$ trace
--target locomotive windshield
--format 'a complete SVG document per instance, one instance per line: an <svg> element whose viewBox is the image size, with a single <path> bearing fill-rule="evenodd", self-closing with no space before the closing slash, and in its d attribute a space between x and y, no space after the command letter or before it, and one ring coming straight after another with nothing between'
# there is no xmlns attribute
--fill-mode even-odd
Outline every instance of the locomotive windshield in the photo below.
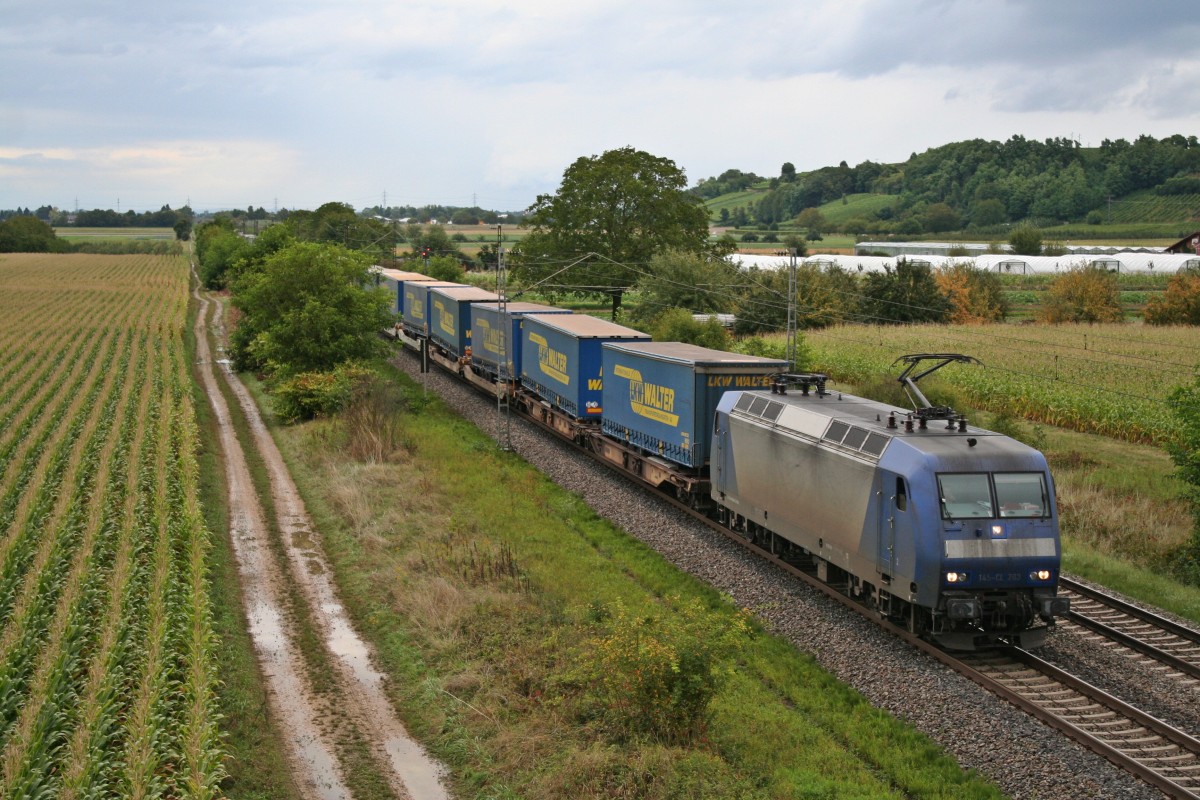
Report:
<svg viewBox="0 0 1200 800"><path fill-rule="evenodd" d="M1048 505L1045 479L1043 473L995 473L994 478L997 499L1001 517L1045 517Z"/></svg>
<svg viewBox="0 0 1200 800"><path fill-rule="evenodd" d="M941 510L943 519L953 519L987 517L1026 517L1039 518L1047 515L1048 505L1045 477L1042 473L945 473L938 475Z"/></svg>

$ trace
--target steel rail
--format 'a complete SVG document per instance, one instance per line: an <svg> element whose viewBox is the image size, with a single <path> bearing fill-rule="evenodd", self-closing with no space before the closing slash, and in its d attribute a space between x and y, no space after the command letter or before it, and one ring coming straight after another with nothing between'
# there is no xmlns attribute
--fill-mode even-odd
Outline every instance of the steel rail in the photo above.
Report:
<svg viewBox="0 0 1200 800"><path fill-rule="evenodd" d="M1200 680L1200 632L1102 591L1067 578L1060 578L1059 587L1089 602L1082 604L1073 603L1068 620L1150 658L1193 679ZM1104 619L1087 608L1088 604L1097 604L1110 613L1110 618ZM1133 628L1140 624L1152 629Z"/></svg>
<svg viewBox="0 0 1200 800"><path fill-rule="evenodd" d="M978 654L960 659L954 668L997 695L1173 798L1200 799L1200 741L1024 650L1011 648L996 652L997 658L989 663ZM1051 683L1040 683L1005 669L1005 662L1029 668L1038 677Z"/></svg>

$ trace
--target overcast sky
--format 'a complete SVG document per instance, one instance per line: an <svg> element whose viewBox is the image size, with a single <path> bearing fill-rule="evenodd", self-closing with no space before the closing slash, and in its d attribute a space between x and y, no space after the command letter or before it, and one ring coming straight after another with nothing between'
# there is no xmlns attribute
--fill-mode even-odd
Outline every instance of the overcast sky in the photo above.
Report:
<svg viewBox="0 0 1200 800"><path fill-rule="evenodd" d="M0 206L144 209L190 204L198 210L252 206L310 208L335 199L356 206L436 204L519 211L556 186L573 159L628 145L674 160L694 183L733 167L773 177L787 160L803 171L829 165L903 161L911 154L957 140L1068 137L1092 147L1107 139L1200 134L1200 9L1190 0L761 0L747 3L701 0L291 0L267 4L248 0L56 0L46 3L0 1Z"/></svg>

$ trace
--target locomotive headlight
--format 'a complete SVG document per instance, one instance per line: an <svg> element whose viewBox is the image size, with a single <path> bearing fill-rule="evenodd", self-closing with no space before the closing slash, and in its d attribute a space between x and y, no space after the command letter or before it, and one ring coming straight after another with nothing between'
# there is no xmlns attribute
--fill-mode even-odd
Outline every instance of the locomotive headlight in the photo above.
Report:
<svg viewBox="0 0 1200 800"><path fill-rule="evenodd" d="M1051 577L1051 571L1047 569L1038 569L1040 570L1035 570L1030 573L1030 579L1036 581L1048 581Z"/></svg>
<svg viewBox="0 0 1200 800"><path fill-rule="evenodd" d="M945 579L948 584L965 583L968 577L966 572L946 572Z"/></svg>

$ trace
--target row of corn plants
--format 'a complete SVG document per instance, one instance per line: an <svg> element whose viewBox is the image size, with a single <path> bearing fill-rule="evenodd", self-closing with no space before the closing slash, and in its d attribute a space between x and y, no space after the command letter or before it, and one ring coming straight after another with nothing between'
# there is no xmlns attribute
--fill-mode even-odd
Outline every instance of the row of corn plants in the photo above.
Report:
<svg viewBox="0 0 1200 800"><path fill-rule="evenodd" d="M70 366L40 387L31 388L28 402L8 418L9 426L4 437L0 439L0 463L5 469L4 491L10 491L10 486L21 475L26 474L15 465L24 465L28 470L36 467L43 449L73 405L79 403L82 389L94 370L99 368L96 358L106 340L97 340L87 352L69 362ZM18 499L22 496L18 492L13 498Z"/></svg>
<svg viewBox="0 0 1200 800"><path fill-rule="evenodd" d="M122 433L118 422L127 415L133 383L124 380L130 374L129 360L137 355L127 349L122 355L108 399L79 463L72 493L62 516L52 552L37 568L36 588L19 619L11 619L7 629L20 631L25 641L38 641L38 647L13 648L25 655L24 696L42 698L42 703L25 703L8 729L0 759L0 785L12 796L36 796L47 788L53 757L64 741L64 730L73 712L74 679L84 650L96 631L90 621L111 554L110 535L100 523L103 500L95 504L88 501L108 485L113 451Z"/></svg>
<svg viewBox="0 0 1200 800"><path fill-rule="evenodd" d="M215 701L216 673L208 578L209 536L197 501L196 428L184 342L188 285L187 263L181 256L3 256L0 260L0 351L0 507L0 797L125 798L219 798L224 759Z"/></svg>

